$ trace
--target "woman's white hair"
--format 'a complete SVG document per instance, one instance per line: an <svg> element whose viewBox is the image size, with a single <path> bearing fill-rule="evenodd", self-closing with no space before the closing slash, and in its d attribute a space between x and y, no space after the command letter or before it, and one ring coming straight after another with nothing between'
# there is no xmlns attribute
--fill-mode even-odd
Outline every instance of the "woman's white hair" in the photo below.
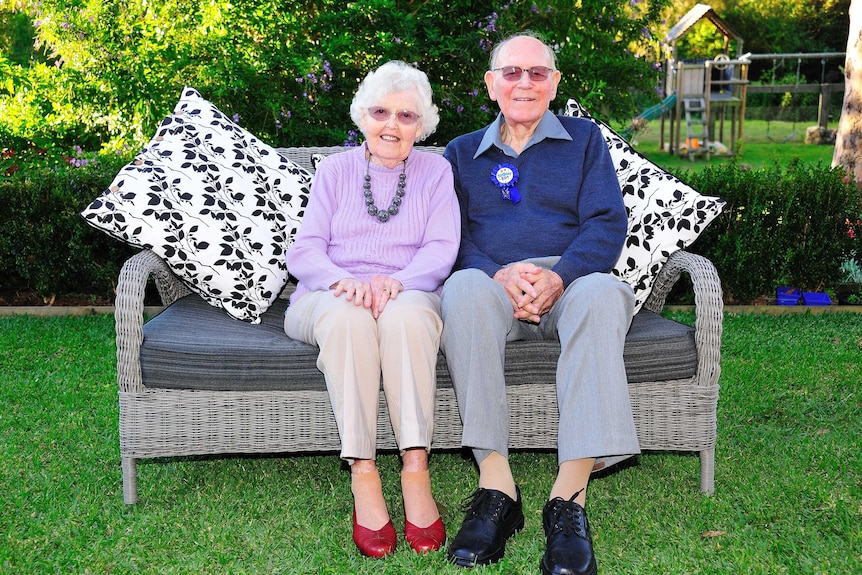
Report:
<svg viewBox="0 0 862 575"><path fill-rule="evenodd" d="M434 132L439 122L438 107L433 103L431 86L426 74L420 70L401 61L390 61L370 72L360 84L351 104L350 114L353 121L362 131L362 121L369 107L380 104L387 95L395 92L414 91L417 97L417 104L420 110L415 110L420 116L421 130L417 131L415 142L422 141Z"/></svg>

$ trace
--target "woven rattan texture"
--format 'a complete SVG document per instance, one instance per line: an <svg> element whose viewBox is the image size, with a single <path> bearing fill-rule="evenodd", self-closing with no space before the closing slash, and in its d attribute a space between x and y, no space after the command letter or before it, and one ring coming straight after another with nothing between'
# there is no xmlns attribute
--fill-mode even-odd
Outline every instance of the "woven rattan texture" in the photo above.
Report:
<svg viewBox="0 0 862 575"><path fill-rule="evenodd" d="M138 498L136 459L211 454L246 453L331 452L339 450L339 440L327 393L323 391L198 391L146 388L142 382L140 352L143 335L144 290L151 278L166 306L190 292L155 254L144 250L128 260L119 275L116 300L117 370L119 393L120 454L122 461L124 500L133 504ZM631 400L642 449L692 451L700 455L700 490L709 493L714 490L714 455L723 309L720 280L713 265L704 257L681 251L672 255L656 280L645 308L660 313L670 290L684 273L690 279L695 294L698 365L696 375L686 379L630 384ZM532 367L535 382L513 386L508 390L512 449L556 449L557 418L553 363ZM452 387L441 387L437 393L433 447L437 449L460 449L461 424ZM342 148L305 148L279 149L284 155L311 170L311 155L334 153ZM386 449L395 447L385 403L381 400L379 432L379 446ZM424 148L440 153L443 148Z"/></svg>

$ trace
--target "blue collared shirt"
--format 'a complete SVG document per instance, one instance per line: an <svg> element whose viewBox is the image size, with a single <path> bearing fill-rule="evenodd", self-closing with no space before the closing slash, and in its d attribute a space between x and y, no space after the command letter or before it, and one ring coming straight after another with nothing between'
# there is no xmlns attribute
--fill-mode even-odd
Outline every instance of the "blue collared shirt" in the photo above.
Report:
<svg viewBox="0 0 862 575"><path fill-rule="evenodd" d="M525 147L523 151L547 138L566 140L572 141L571 136L562 125L557 117L548 109L544 114L534 132ZM501 128L504 121L504 116L500 112L496 119L486 130L473 158L477 158L493 145L509 157L519 157L517 153L509 146L503 142Z"/></svg>

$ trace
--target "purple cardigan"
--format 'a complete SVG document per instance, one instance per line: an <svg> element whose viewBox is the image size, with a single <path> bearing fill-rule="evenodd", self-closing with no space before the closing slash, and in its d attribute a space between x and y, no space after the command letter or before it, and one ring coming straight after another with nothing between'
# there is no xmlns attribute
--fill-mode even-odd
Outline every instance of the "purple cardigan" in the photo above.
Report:
<svg viewBox="0 0 862 575"><path fill-rule="evenodd" d="M460 211L455 193L451 164L440 155L413 149L407 161L405 194L399 212L384 224L368 214L363 193L363 183L366 170L365 146L329 156L318 165L312 184L312 191L300 229L286 255L288 271L299 281L290 301L296 302L308 291L327 290L343 277L369 281L373 275L388 275L401 282L406 290L438 291L448 276L456 258L460 240ZM389 206L396 190L401 166L391 169L371 163L370 167L371 183L375 204L384 210Z"/></svg>

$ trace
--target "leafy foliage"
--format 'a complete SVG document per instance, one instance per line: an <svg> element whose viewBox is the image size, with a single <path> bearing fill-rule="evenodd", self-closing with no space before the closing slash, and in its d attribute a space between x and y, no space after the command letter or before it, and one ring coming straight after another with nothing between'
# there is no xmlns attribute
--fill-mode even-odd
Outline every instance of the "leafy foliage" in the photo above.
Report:
<svg viewBox="0 0 862 575"><path fill-rule="evenodd" d="M106 158L99 162L77 167L71 165L22 171L0 181L0 226L5 231L0 236L0 274L4 288L34 290L42 297L77 292L111 297L121 264L136 251L85 224L78 213L92 198L107 187L120 166L118 158L111 162Z"/></svg>
<svg viewBox="0 0 862 575"><path fill-rule="evenodd" d="M727 208L692 246L692 250L711 259L718 269L727 296L732 300L745 302L774 292L777 286L786 285L814 291L834 286L841 281L841 265L854 248L853 239L848 233L846 220L855 221L862 206L862 196L855 186L843 181L844 170L794 161L785 167L777 164L762 170L745 170L734 164L711 166L700 172L685 175L687 182L706 195L719 195L729 202Z"/></svg>
<svg viewBox="0 0 862 575"><path fill-rule="evenodd" d="M120 0L0 0L0 222L7 232L0 239L0 270L5 284L38 289L44 295L77 289L108 292L128 249L87 227L76 214L109 183L121 160L133 155L173 106L183 86L192 85L262 140L276 146L354 143L360 140L347 108L358 83L369 70L392 58L414 63L429 75L441 116L440 128L426 143L443 144L456 135L482 127L497 113L482 81L492 44L517 31L533 29L556 47L563 77L557 105L572 94L600 118L627 124L635 111L657 101L659 38L694 2L619 0L361 0L346 3L335 0L189 0L124 1ZM702 191L730 199L732 206L693 247L717 263L728 291L740 298L764 295L780 282L815 287L827 284L837 268L842 217L858 218L861 211L826 168L793 167L760 173L722 167L685 178ZM744 37L746 50L767 52L845 49L847 0L714 0L711 6ZM707 39L709 30L694 32Z"/></svg>
<svg viewBox="0 0 862 575"><path fill-rule="evenodd" d="M19 147L22 138L46 150L78 145L87 150L124 151L141 144L172 107L183 85L191 85L251 131L272 145L338 144L358 140L348 113L348 104L359 82L369 70L392 58L412 62L428 73L441 113L441 127L428 143L443 144L456 135L482 127L497 113L482 82L491 46L505 36L529 28L540 32L557 47L564 79L559 93L576 95L596 112L626 120L636 111L635 96L651 98L658 79L654 63L640 55L649 54L665 0L642 2L638 0L586 0L575 6L564 0L510 0L506 2L455 0L360 0L356 2L296 0L288 3L269 0L201 1L157 0L150 2L55 0L48 2L15 2L14 13L26 13L31 19L38 47L50 57L10 66L18 68L12 89L0 96L0 148Z"/></svg>

